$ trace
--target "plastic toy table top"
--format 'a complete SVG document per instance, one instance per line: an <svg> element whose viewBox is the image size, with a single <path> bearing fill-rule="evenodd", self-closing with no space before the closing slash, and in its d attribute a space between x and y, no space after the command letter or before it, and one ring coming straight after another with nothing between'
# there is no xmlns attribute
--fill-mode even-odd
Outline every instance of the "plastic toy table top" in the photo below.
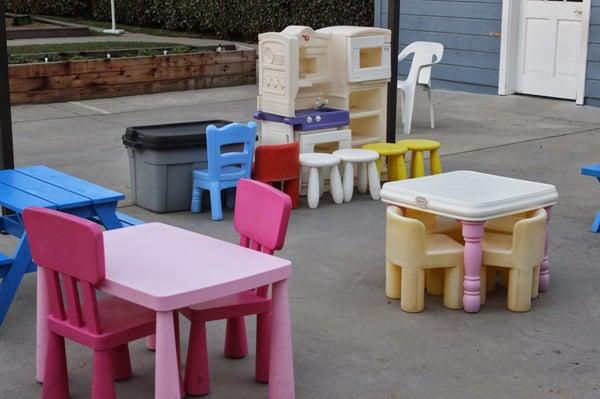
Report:
<svg viewBox="0 0 600 399"><path fill-rule="evenodd" d="M421 210L444 216L467 221L483 221L493 218L554 205L558 198L557 190L553 185L505 177L471 171L455 171L415 179L396 181L384 184L381 191L381 198L383 202L394 205Z"/></svg>
<svg viewBox="0 0 600 399"><path fill-rule="evenodd" d="M173 310L251 289L289 278L291 274L291 265L289 261L203 235L160 223L151 223L123 229L104 232L105 259L105 281L100 284L98 288L111 294L157 311Z"/></svg>

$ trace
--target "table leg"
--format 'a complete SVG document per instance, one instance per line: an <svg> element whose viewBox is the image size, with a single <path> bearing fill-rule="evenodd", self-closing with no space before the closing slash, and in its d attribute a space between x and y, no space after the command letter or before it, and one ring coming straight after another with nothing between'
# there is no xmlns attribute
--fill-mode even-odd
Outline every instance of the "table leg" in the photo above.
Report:
<svg viewBox="0 0 600 399"><path fill-rule="evenodd" d="M103 226L108 230L124 227L121 222L116 215L116 203L109 203L105 204L93 205L94 210L98 216Z"/></svg>
<svg viewBox="0 0 600 399"><path fill-rule="evenodd" d="M271 310L272 314L271 341L269 383L269 398L274 399L295 399L295 393L291 332L288 295L288 281L284 280L273 284L272 293L272 306Z"/></svg>
<svg viewBox="0 0 600 399"><path fill-rule="evenodd" d="M596 215L593 223L591 229L592 232L596 233L600 232L600 210Z"/></svg>
<svg viewBox="0 0 600 399"><path fill-rule="evenodd" d="M544 257L540 268L539 281L539 291L544 292L548 290L550 280L549 261L548 253L549 231L549 224L551 217L551 212L552 206L550 206L545 208L547 215L546 225L545 248Z"/></svg>
<svg viewBox="0 0 600 399"><path fill-rule="evenodd" d="M45 370L46 356L48 340L47 316L49 313L49 305L47 299L47 293L46 274L42 268L38 267L37 274L37 293L36 332L36 380L42 384Z"/></svg>
<svg viewBox="0 0 600 399"><path fill-rule="evenodd" d="M15 254L14 259L7 273L0 283L0 326L1 326L12 302L16 294L18 288L24 276L31 265L31 256L27 239L26 238L26 234L24 232Z"/></svg>
<svg viewBox="0 0 600 399"><path fill-rule="evenodd" d="M464 253L464 267L465 273L463 286L464 286L463 306L465 311L471 313L478 312L480 308L480 290L481 286L480 275L482 256L481 242L484 232L484 226L485 222L481 222L461 221L463 237L465 242Z"/></svg>
<svg viewBox="0 0 600 399"><path fill-rule="evenodd" d="M181 386L180 370L178 362L178 357L177 351L175 321L173 311L156 312L156 344L155 367L155 399L181 399L182 395Z"/></svg>

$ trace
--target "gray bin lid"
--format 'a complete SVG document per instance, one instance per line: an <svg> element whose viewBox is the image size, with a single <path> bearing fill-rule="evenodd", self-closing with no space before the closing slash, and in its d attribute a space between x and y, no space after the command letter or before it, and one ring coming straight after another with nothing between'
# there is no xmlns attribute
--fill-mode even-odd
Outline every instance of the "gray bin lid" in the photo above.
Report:
<svg viewBox="0 0 600 399"><path fill-rule="evenodd" d="M231 121L219 120L209 120L207 121L200 121L180 123L127 127L125 133L122 137L123 144L127 147L133 147L139 149L149 149L157 151L174 149L179 148L202 147L206 147L206 128L210 125L214 125L219 128L231 123Z"/></svg>

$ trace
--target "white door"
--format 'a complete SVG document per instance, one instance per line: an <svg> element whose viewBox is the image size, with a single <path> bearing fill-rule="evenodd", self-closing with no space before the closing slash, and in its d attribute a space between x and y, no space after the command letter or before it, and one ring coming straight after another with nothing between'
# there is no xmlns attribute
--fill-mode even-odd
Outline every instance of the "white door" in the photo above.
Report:
<svg viewBox="0 0 600 399"><path fill-rule="evenodd" d="M581 85L581 69L585 67L585 48L587 44L582 41L587 39L587 27L583 25L584 17L584 2L580 0L520 0L521 8L519 14L518 57L516 83L516 91L522 93L575 100Z"/></svg>

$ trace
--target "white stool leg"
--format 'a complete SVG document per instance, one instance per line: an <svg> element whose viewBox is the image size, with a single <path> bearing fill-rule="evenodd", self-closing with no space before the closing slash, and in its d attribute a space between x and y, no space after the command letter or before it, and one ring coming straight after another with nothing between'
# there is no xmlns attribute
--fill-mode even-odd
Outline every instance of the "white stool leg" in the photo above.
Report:
<svg viewBox="0 0 600 399"><path fill-rule="evenodd" d="M361 193L365 193L367 190L367 164L366 162L362 162L358 164L359 171L358 169L358 191Z"/></svg>
<svg viewBox="0 0 600 399"><path fill-rule="evenodd" d="M329 168L325 167L321 167L319 171L319 175L320 179L319 184L319 197L322 198L324 194L325 188L325 177L328 171L327 169Z"/></svg>
<svg viewBox="0 0 600 399"><path fill-rule="evenodd" d="M368 163L368 183L371 196L373 200L380 200L380 189L381 191L379 174L377 169L376 162L373 161Z"/></svg>
<svg viewBox="0 0 600 399"><path fill-rule="evenodd" d="M308 186L307 199L309 208L313 209L318 207L319 201L319 179L320 181L319 174L319 168L315 167L311 167L309 171Z"/></svg>
<svg viewBox="0 0 600 399"><path fill-rule="evenodd" d="M335 165L330 168L330 192L333 200L335 204L339 204L343 203L344 199L344 194L341 180L339 170L337 165Z"/></svg>
<svg viewBox="0 0 600 399"><path fill-rule="evenodd" d="M354 168L353 163L349 162L345 162L344 165L343 186L344 196L344 202L350 202L352 198L354 185Z"/></svg>

